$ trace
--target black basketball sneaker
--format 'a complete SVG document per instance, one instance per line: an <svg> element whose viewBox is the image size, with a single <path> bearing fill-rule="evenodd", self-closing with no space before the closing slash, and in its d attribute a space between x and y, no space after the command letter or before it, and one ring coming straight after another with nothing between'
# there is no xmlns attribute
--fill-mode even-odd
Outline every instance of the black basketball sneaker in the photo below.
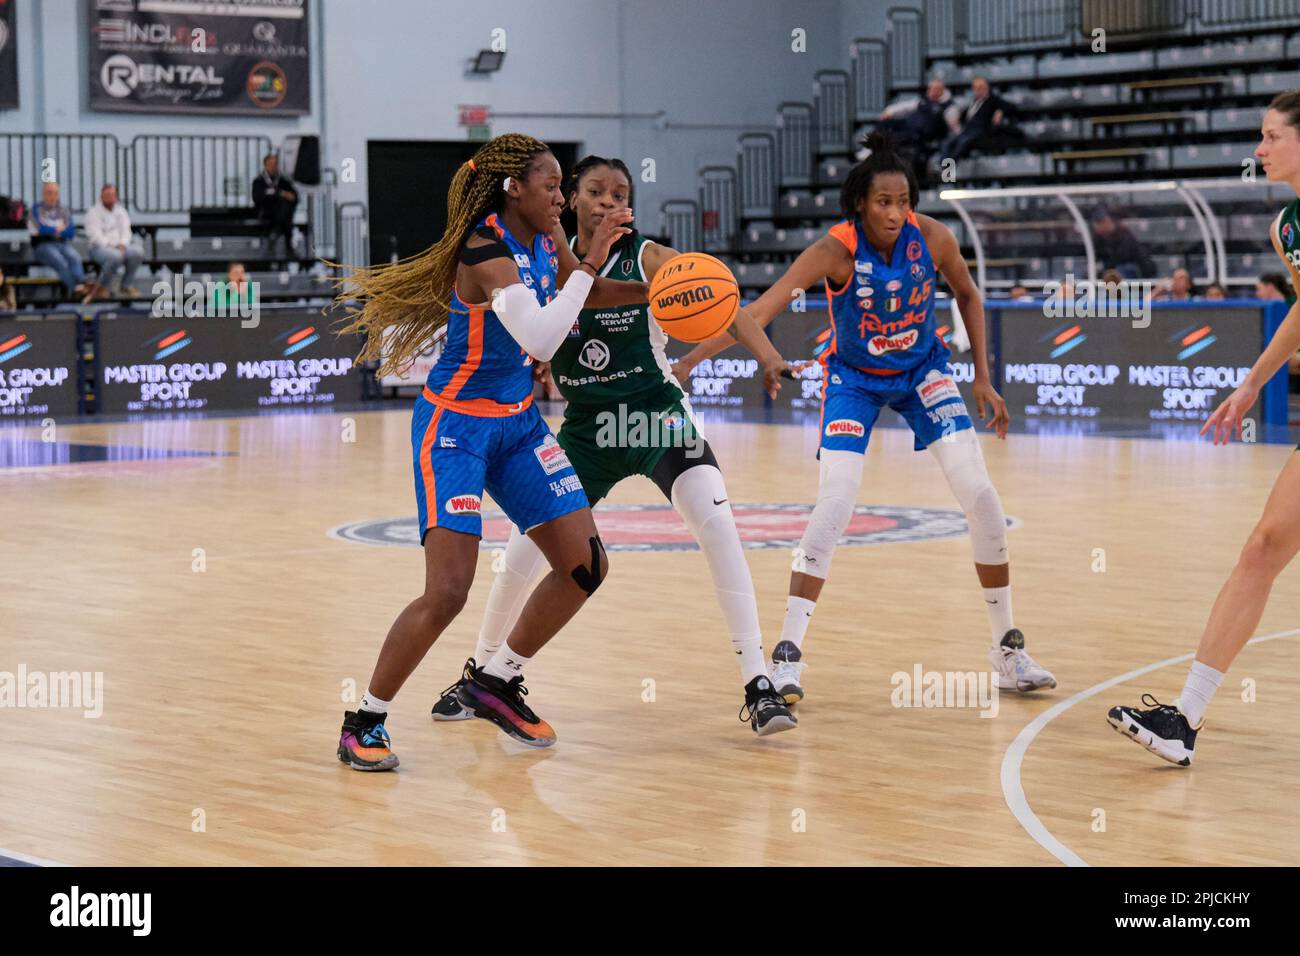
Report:
<svg viewBox="0 0 1300 956"><path fill-rule="evenodd" d="M740 711L738 718L742 721L748 720L755 733L761 736L772 734L795 728L799 722L766 676L759 676L750 681L745 687L745 702Z"/></svg>
<svg viewBox="0 0 1300 956"><path fill-rule="evenodd" d="M461 704L458 694L459 689L464 683L468 676L470 669L477 666L475 659L472 657L467 659L460 678L454 683L442 691L439 699L433 706L431 712L432 719L436 721L459 721L473 718L474 714Z"/></svg>
<svg viewBox="0 0 1300 956"><path fill-rule="evenodd" d="M509 736L529 746L539 748L548 747L556 743L556 735L552 727L533 712L523 701L529 690L523 686L522 674L507 681L487 673L478 666L467 666L465 673L457 688L460 703L474 716L491 721Z"/></svg>
<svg viewBox="0 0 1300 956"><path fill-rule="evenodd" d="M1150 694L1144 694L1141 699L1149 709L1121 706L1112 707L1107 714L1108 723L1117 731L1165 760L1183 767L1190 766L1194 755L1194 745L1200 727L1193 729L1185 716L1176 706L1161 704Z"/></svg>

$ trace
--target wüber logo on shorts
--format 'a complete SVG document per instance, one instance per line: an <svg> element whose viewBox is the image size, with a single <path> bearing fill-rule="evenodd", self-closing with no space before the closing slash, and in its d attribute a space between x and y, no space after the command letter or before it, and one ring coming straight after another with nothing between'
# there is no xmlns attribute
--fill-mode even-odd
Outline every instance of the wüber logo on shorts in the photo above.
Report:
<svg viewBox="0 0 1300 956"><path fill-rule="evenodd" d="M569 461L563 449L552 435L548 435L541 445L535 449L535 454L543 468L544 472L549 475L569 466Z"/></svg>
<svg viewBox="0 0 1300 956"><path fill-rule="evenodd" d="M445 510L450 514L456 515L465 514L479 514L481 510L481 498L476 495L461 495L450 497L445 504Z"/></svg>
<svg viewBox="0 0 1300 956"><path fill-rule="evenodd" d="M914 329L895 336L879 335L872 337L868 342L868 349L871 355L878 356L894 352L904 351L911 348L918 341L919 331Z"/></svg>
<svg viewBox="0 0 1300 956"><path fill-rule="evenodd" d="M825 428L826 437L862 437L865 433L864 425L856 420L838 419L828 423Z"/></svg>

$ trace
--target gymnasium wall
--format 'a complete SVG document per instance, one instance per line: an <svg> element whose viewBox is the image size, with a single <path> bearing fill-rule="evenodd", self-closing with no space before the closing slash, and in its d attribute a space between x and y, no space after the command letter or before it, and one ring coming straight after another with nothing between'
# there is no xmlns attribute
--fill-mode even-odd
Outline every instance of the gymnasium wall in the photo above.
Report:
<svg viewBox="0 0 1300 956"><path fill-rule="evenodd" d="M769 128L780 100L809 100L816 70L847 67L849 38L883 33L886 3L863 0L808 0L794 8L781 0L557 0L544 4L499 0L466 4L449 0L312 0L313 87L311 115L298 118L256 119L97 113L86 108L86 0L23 0L17 12L21 108L0 114L6 130L112 133L125 143L138 133L264 133L275 142L294 132L320 132L324 159L336 166L348 156L357 162L358 181L340 185L339 199L366 199L365 141L369 139L461 139L457 104L487 104L496 115L491 131L525 130L543 138L581 141L589 151L621 154L637 172L646 157L655 160L655 182L639 183L638 207L648 226L658 227L658 207L665 199L694 197L699 166L734 163L736 137L742 129ZM490 42L497 27L506 29L507 56L503 70L489 78L465 77L465 61ZM794 29L804 30L805 53L791 50Z"/></svg>

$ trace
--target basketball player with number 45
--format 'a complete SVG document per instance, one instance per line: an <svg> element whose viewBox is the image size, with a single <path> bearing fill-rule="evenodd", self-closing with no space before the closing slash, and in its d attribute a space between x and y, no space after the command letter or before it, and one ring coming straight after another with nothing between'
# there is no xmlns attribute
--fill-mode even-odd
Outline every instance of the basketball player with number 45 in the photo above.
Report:
<svg viewBox="0 0 1300 956"><path fill-rule="evenodd" d="M864 458L872 428L882 408L888 406L903 416L915 435L915 450L929 449L938 462L969 523L977 575L983 589L992 635L990 656L999 688L1024 692L1056 687L1055 677L1027 654L1023 633L1013 624L1005 516L998 493L991 483L970 416L951 374L948 349L935 331L934 288L940 273L952 289L969 331L976 371L973 392L981 418L987 408L999 439L1005 438L1010 415L988 378L982 303L954 235L945 225L914 211L919 192L909 161L896 153L887 135L876 132L865 143L871 154L851 170L840 193L843 220L797 258L780 280L746 309L763 328L788 307L793 293L826 282L834 337L823 363L824 385L819 456L821 477L818 498L801 542L791 580L783 633L772 655L772 680L789 704L802 699L803 644L815 604L825 583L834 548L852 517L863 473ZM681 360L684 371L728 345L726 340L713 339Z"/></svg>

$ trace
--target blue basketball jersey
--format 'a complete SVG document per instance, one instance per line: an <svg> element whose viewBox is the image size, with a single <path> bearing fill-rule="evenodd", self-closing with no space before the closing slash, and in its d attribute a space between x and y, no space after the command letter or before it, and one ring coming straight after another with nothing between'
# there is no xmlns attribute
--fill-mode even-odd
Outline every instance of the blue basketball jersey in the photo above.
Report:
<svg viewBox="0 0 1300 956"><path fill-rule="evenodd" d="M900 233L889 262L868 242L858 218L841 221L829 233L845 245L854 256L854 271L843 287L837 290L826 281L833 335L827 356L869 373L889 376L947 359L947 348L937 334L934 313L936 275L934 265L915 216L912 212Z"/></svg>
<svg viewBox="0 0 1300 956"><path fill-rule="evenodd" d="M466 304L454 289L443 352L427 377L425 395L432 402L473 415L497 416L517 412L532 398L532 358L519 346L490 307ZM545 305L555 296L558 264L556 246L550 237L541 233L533 237L531 248L520 243L492 212L475 227L489 227L513 254L520 280L534 292L540 305Z"/></svg>

